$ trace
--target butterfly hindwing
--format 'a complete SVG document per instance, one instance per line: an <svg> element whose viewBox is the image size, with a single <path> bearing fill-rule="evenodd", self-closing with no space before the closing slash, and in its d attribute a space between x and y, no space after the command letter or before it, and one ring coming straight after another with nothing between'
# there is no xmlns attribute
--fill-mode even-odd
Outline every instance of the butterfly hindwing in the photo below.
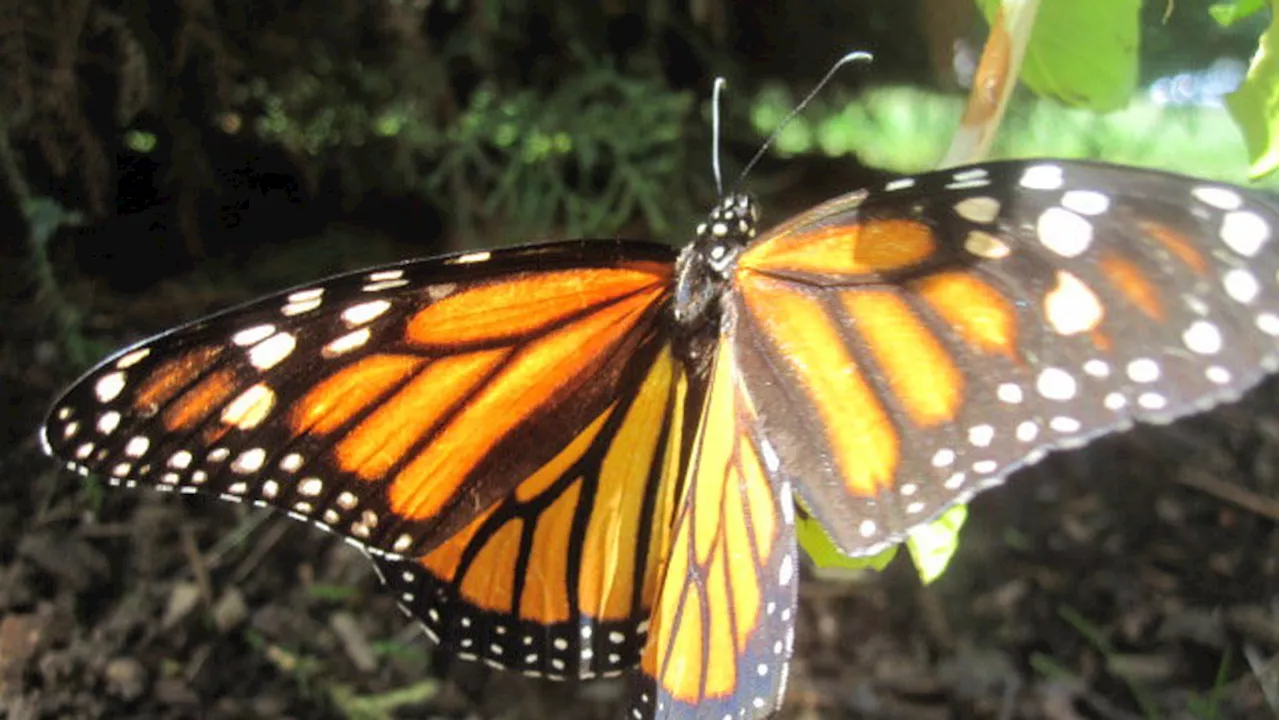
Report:
<svg viewBox="0 0 1280 720"><path fill-rule="evenodd" d="M623 379L620 398L591 422L564 450L462 530L422 557L410 560L375 559L381 576L405 609L443 649L461 657L552 679L616 674L637 663L671 535L682 454L687 451L684 424L689 383L668 345L639 353Z"/></svg>
<svg viewBox="0 0 1280 720"><path fill-rule="evenodd" d="M742 389L742 379L731 348L721 345L711 371L710 386L692 454L665 571L650 623L650 630L632 700L633 717L677 720L769 717L782 702L794 637L797 566L791 487L779 474L775 456L760 440L755 413Z"/></svg>
<svg viewBox="0 0 1280 720"><path fill-rule="evenodd" d="M1083 162L1004 162L923 175L829 202L763 236L739 258L728 303L740 321L734 342L765 437L776 447L782 466L802 479L800 496L842 549L856 555L874 551L1053 448L1071 447L1139 420L1159 423L1237 396L1275 366L1277 321L1275 207L1238 189L1166 174Z"/></svg>

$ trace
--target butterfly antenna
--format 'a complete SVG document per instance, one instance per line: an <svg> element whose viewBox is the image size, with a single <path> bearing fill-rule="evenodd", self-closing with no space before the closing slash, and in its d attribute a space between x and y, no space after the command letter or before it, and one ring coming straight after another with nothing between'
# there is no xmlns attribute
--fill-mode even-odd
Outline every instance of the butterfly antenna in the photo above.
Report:
<svg viewBox="0 0 1280 720"><path fill-rule="evenodd" d="M874 58L871 53L864 51L854 51L837 60L823 77L813 88L784 118L761 146L744 168L735 184L735 188L741 185L748 174L768 150L775 142L782 132L807 106L830 81L839 70L848 64L857 61L871 62Z"/></svg>
<svg viewBox="0 0 1280 720"><path fill-rule="evenodd" d="M720 118L721 96L726 83L724 77L717 77L713 85L712 108L712 169L717 191L717 197L723 198L723 185L721 167L721 122Z"/></svg>

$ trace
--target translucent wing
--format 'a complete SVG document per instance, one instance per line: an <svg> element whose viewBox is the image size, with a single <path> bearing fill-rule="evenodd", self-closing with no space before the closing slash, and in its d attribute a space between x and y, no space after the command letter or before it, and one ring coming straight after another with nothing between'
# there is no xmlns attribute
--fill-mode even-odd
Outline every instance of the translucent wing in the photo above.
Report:
<svg viewBox="0 0 1280 720"><path fill-rule="evenodd" d="M781 704L794 637L797 568L791 483L781 479L776 459L760 443L755 412L745 394L732 346L722 344L714 362L706 404L693 448L670 553L654 610L632 703L635 718L759 718L769 716Z"/></svg>
<svg viewBox="0 0 1280 720"><path fill-rule="evenodd" d="M740 256L725 307L738 320L731 340L764 437L797 483L800 497L846 553L865 554L901 539L905 532L1055 448L1072 447L1136 421L1163 422L1237 396L1277 365L1277 211L1273 204L1235 188L1172 175L1082 162L996 162L900 180L831 201L762 236Z"/></svg>

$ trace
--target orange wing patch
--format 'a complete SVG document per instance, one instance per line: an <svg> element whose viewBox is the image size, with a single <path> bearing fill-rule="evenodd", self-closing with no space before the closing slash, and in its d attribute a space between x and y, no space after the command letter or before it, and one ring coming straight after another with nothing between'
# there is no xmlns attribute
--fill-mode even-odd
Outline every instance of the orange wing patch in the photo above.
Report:
<svg viewBox="0 0 1280 720"><path fill-rule="evenodd" d="M868 290L849 290L841 292L841 300L886 376L895 395L915 424L930 427L955 419L963 399L964 379L951 356L936 337L897 294L888 291Z"/></svg>
<svg viewBox="0 0 1280 720"><path fill-rule="evenodd" d="M1017 314L1009 299L993 286L969 273L956 271L936 273L914 284L919 294L970 346L983 353L998 353L1010 359L1018 358Z"/></svg>
<svg viewBox="0 0 1280 720"><path fill-rule="evenodd" d="M829 442L849 492L861 496L875 496L881 489L890 485L899 462L900 444L898 433L847 345L818 294L811 290L752 273L739 273L739 288L752 319L774 345L776 357L787 363L786 371L792 375L806 402L820 418L825 433L839 432L840 442Z"/></svg>
<svg viewBox="0 0 1280 720"><path fill-rule="evenodd" d="M641 661L642 679L634 698L635 710L648 717L684 717L696 713L716 717L745 708L758 717L774 710L785 682L795 592L794 539L790 523L790 485L774 486L755 446L755 415L737 380L732 349L722 342L713 370L708 396L694 448L669 559Z"/></svg>
<svg viewBox="0 0 1280 720"><path fill-rule="evenodd" d="M827 277L865 275L912 267L932 256L937 251L937 239L930 228L915 221L900 219L882 219L847 225L831 225L801 232L790 232L772 237L753 246L741 255L738 264L739 271L813 273Z"/></svg>
<svg viewBox="0 0 1280 720"><path fill-rule="evenodd" d="M1159 322L1164 320L1165 312L1160 294L1150 278L1135 264L1112 253L1108 253L1099 260L1099 268L1103 275L1111 285L1122 293L1124 297L1150 319Z"/></svg>

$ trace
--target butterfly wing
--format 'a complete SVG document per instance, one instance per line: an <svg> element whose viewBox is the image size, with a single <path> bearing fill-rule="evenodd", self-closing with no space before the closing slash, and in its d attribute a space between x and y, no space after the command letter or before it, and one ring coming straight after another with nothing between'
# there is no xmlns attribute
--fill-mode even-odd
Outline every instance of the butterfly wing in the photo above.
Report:
<svg viewBox="0 0 1280 720"><path fill-rule="evenodd" d="M563 450L462 530L421 558L397 560L375 558L378 570L403 607L443 649L461 657L552 679L617 674L637 663L671 535L683 459L687 449L684 409L698 410L701 398L690 395L682 364L665 344L651 357L633 363L622 380L618 399L597 416Z"/></svg>
<svg viewBox="0 0 1280 720"><path fill-rule="evenodd" d="M774 457L761 453L756 412L745 392L732 345L722 341L711 371L710 385L683 489L669 557L653 613L632 702L632 715L637 718L703 719L767 717L781 704L793 642L797 574L792 491Z"/></svg>
<svg viewBox="0 0 1280 720"><path fill-rule="evenodd" d="M1172 175L1082 162L1003 162L928 174L836 199L762 236L739 259L726 309L738 319L732 342L765 439L794 478L803 501L847 554L866 554L898 540L909 530L1053 449L1075 446L1136 421L1163 422L1238 396L1276 366L1277 302L1276 206L1235 188Z"/></svg>
<svg viewBox="0 0 1280 720"><path fill-rule="evenodd" d="M574 242L424 260L345 275L253 302L152 338L110 357L79 380L55 403L41 434L47 449L81 473L102 473L114 484L140 484L268 505L337 533L376 554L415 558L457 533L559 455L625 394L666 342L661 328L672 274L672 249L647 243Z"/></svg>

